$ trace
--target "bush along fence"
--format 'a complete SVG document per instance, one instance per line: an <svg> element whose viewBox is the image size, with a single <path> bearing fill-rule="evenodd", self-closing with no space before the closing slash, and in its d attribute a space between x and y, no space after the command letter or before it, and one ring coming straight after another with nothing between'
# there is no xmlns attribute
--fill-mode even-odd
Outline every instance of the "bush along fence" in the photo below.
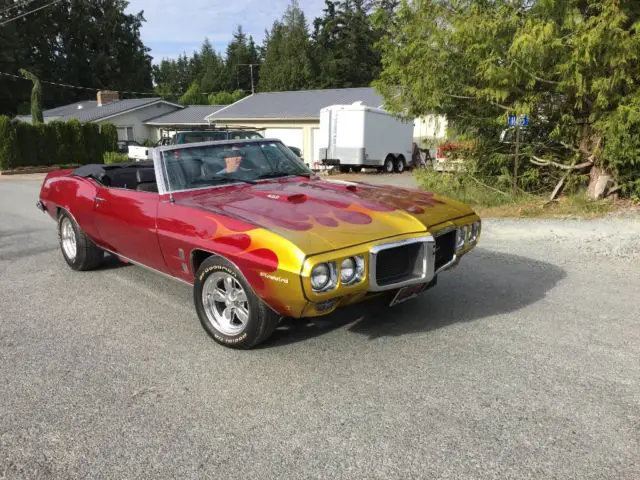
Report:
<svg viewBox="0 0 640 480"><path fill-rule="evenodd" d="M117 151L117 131L115 126L110 124L81 123L75 119L67 122L55 121L45 124L32 125L24 122L12 122L7 116L0 116L0 170L7 170L22 167L40 167L57 165L74 164L102 163L105 152Z"/></svg>

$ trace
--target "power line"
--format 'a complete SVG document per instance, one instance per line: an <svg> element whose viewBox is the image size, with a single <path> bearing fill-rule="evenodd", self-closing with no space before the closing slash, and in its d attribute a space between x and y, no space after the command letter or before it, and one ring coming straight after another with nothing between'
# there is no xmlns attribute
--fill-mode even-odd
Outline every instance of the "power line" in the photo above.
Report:
<svg viewBox="0 0 640 480"><path fill-rule="evenodd" d="M71 88L81 90L96 91L111 91L122 94L137 95L141 95L162 96L155 92L143 92L119 90L104 88L86 87L64 83L40 80L40 83L66 88ZM30 81L19 75L7 73L8 72L0 72L0 76L4 76L25 81ZM184 94L186 92L177 93L169 92L164 94L178 97ZM214 94L219 92L203 92L200 94L205 95ZM248 90L242 90L248 93Z"/></svg>
<svg viewBox="0 0 640 480"><path fill-rule="evenodd" d="M41 10L55 4L60 2L62 0L53 0L53 1L35 9L24 13L15 17L11 18L0 23L0 26L3 26L11 22L24 17L31 14Z"/></svg>
<svg viewBox="0 0 640 480"><path fill-rule="evenodd" d="M16 8L20 7L25 6L30 3L34 3L32 2L36 0L22 0L5 9L0 12L0 15L4 15L7 12Z"/></svg>
<svg viewBox="0 0 640 480"><path fill-rule="evenodd" d="M158 95L154 92L142 92L115 90L101 88L87 87L63 83L40 80L41 83L52 85L60 87L94 91L108 90L123 94L146 95ZM0 72L0 75L17 79L22 80L30 81L21 76L4 72Z"/></svg>

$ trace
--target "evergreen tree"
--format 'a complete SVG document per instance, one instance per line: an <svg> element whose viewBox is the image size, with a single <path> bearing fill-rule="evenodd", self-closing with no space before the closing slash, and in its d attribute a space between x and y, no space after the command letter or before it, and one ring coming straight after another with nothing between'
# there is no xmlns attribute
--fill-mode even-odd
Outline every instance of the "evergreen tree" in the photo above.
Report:
<svg viewBox="0 0 640 480"><path fill-rule="evenodd" d="M226 87L227 91L242 90L246 92L251 92L251 80L249 64L257 64L259 57L255 43L252 37L245 34L241 26L238 26L236 31L233 34L233 38L227 47L226 52L226 62L227 80Z"/></svg>
<svg viewBox="0 0 640 480"><path fill-rule="evenodd" d="M43 114L41 102L41 84L38 78L30 72L21 68L20 72L23 76L25 78L32 81L33 84L31 96L31 106L30 106L33 125L40 124L44 122L43 118Z"/></svg>
<svg viewBox="0 0 640 480"><path fill-rule="evenodd" d="M197 61L200 63L200 71L198 75L198 79L202 92L209 93L223 91L226 86L226 73L224 63L218 54L214 50L209 40L206 38L203 44Z"/></svg>
<svg viewBox="0 0 640 480"><path fill-rule="evenodd" d="M313 68L317 88L339 88L368 86L377 76L380 69L380 56L374 46L380 37L380 33L372 24L370 16L370 7L362 0L347 0L335 1L327 0L323 16L316 19L312 36ZM385 10L393 11L394 4L387 1L384 5Z"/></svg>
<svg viewBox="0 0 640 480"><path fill-rule="evenodd" d="M589 178L589 196L595 197L599 180L610 174L614 184L611 189L640 193L640 116L636 107L640 104L640 38L637 27L640 20L640 3L629 0L494 0L490 2L475 2L468 0L424 0L400 5L394 23L396 28L385 35L381 42L384 69L376 85L384 95L388 107L397 112L407 111L416 116L432 112L443 113L458 131L477 140L478 149L470 154L480 158L479 168L495 175L514 171L514 157L510 146L498 142L508 114L526 114L530 116L523 152L527 164L523 179L558 178L568 173L575 182Z"/></svg>
<svg viewBox="0 0 640 480"><path fill-rule="evenodd" d="M261 68L260 91L266 91L298 90L308 88L312 85L311 68L311 62L309 56L309 38L306 19L296 0L292 0L280 21L275 21L271 31L266 35L264 50L264 62Z"/></svg>
<svg viewBox="0 0 640 480"><path fill-rule="evenodd" d="M13 21L0 27L0 71L18 74L20 67L31 72L43 81L47 80L89 87L148 92L152 89L151 70L151 58L140 37L140 29L144 21L143 13L126 14L127 1L121 0L89 2L82 0L61 0L56 4ZM15 113L23 106L29 104L31 86L29 82L1 77L0 82L0 112ZM44 107L56 106L87 98L87 90L47 86L42 93L42 103ZM0 11L13 7L9 15L14 18L33 9L31 2L15 2L11 0L0 0Z"/></svg>

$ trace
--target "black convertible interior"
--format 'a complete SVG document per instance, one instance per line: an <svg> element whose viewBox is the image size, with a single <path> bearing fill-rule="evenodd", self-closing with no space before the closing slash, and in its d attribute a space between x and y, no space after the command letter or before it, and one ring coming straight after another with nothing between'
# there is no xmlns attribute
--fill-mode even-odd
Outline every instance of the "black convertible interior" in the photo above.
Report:
<svg viewBox="0 0 640 480"><path fill-rule="evenodd" d="M105 186L110 187L149 192L158 192L153 161L141 161L141 162L107 165L93 164L85 165L75 169L74 174L78 176L92 178Z"/></svg>

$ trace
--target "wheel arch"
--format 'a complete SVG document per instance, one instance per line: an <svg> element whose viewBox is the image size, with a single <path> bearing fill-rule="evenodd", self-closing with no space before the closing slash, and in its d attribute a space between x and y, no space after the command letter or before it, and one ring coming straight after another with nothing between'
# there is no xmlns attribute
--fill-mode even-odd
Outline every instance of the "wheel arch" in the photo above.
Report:
<svg viewBox="0 0 640 480"><path fill-rule="evenodd" d="M215 253L201 248L195 248L191 250L190 259L190 264L193 274L194 278L199 268L205 260L212 256L222 258L230 262L230 260L221 255Z"/></svg>
<svg viewBox="0 0 640 480"><path fill-rule="evenodd" d="M250 281L244 271L232 260L223 255L201 248L194 248L191 252L190 257L190 261L195 283L198 270L202 264L208 259L212 257L222 259L230 263L242 276L244 280L252 289L256 296L264 302L270 309L276 313L278 313L276 309L265 300L260 293Z"/></svg>

